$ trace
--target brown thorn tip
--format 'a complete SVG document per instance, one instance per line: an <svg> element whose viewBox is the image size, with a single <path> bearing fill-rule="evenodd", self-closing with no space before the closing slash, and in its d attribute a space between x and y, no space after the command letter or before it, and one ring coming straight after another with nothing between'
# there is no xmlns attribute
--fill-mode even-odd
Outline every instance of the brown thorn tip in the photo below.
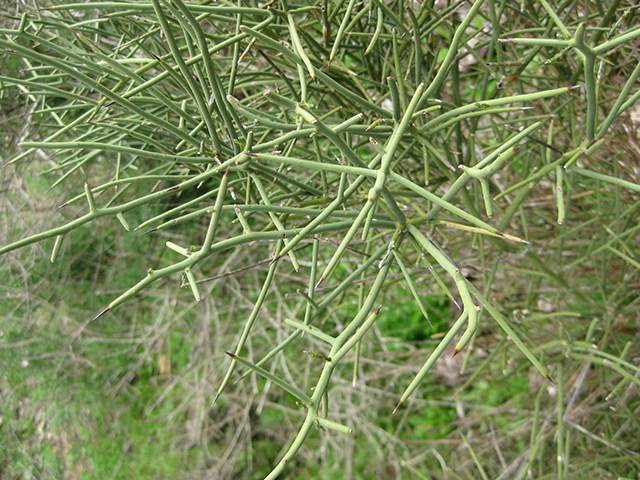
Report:
<svg viewBox="0 0 640 480"><path fill-rule="evenodd" d="M107 306L107 307L97 314L93 319L94 321L96 320L109 311L111 307L109 306Z"/></svg>
<svg viewBox="0 0 640 480"><path fill-rule="evenodd" d="M455 348L452 357L453 358L460 353L460 350L457 348Z"/></svg>
<svg viewBox="0 0 640 480"><path fill-rule="evenodd" d="M220 396L220 393L218 392L215 397L213 401L212 402L211 406L213 406L217 401Z"/></svg>
<svg viewBox="0 0 640 480"><path fill-rule="evenodd" d="M375 315L379 315L380 312L383 306L382 303L378 308L375 313Z"/></svg>
<svg viewBox="0 0 640 480"><path fill-rule="evenodd" d="M545 377L554 387L555 385L555 384L551 378L547 373L545 376Z"/></svg>
<svg viewBox="0 0 640 480"><path fill-rule="evenodd" d="M227 351L225 351L225 353L234 359L237 358L237 355L234 354Z"/></svg>
<svg viewBox="0 0 640 480"><path fill-rule="evenodd" d="M402 406L403 402L401 400L396 406L392 413L392 415L396 413L398 409Z"/></svg>
<svg viewBox="0 0 640 480"><path fill-rule="evenodd" d="M143 233L143 235L146 235L153 232L158 230L158 227L154 228ZM134 229L137 230L137 229L138 228Z"/></svg>

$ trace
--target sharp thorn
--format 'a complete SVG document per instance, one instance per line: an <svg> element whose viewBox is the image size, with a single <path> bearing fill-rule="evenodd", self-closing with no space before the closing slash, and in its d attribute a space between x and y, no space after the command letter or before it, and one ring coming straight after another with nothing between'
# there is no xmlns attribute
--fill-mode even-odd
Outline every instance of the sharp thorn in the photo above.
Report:
<svg viewBox="0 0 640 480"><path fill-rule="evenodd" d="M97 314L93 319L94 322L96 320L109 311L110 311L111 307L109 306L107 306L107 307Z"/></svg>

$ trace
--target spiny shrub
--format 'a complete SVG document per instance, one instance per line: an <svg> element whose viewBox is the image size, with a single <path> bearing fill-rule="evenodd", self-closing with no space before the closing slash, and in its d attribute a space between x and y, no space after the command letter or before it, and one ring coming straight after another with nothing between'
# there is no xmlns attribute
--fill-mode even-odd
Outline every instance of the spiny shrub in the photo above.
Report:
<svg viewBox="0 0 640 480"><path fill-rule="evenodd" d="M355 362L354 383L358 381L360 347L378 318L396 309L390 290L403 290L427 323L434 298L448 297L456 314L452 325L445 320L439 340L399 397L396 408L403 406L450 343L454 356L495 325L546 380L563 385L562 372L547 358L572 347L591 362L611 361L621 377L638 386L637 367L594 347L596 327L571 333L571 341L554 329L554 344L531 323L514 322L507 306L532 304L541 277L558 292L549 311L567 309L577 300L597 316L606 316L609 303L585 295L564 262L562 245L553 256L542 250L570 237L568 228L586 228L588 211L576 203L581 196L616 190L617 212L607 234L577 257L584 260L605 248L613 257L617 269L637 282L639 265L628 242L638 194L632 166L602 159L609 133L638 100L636 42L640 34L635 7L622 8L621 2L498 2L494 1L454 2L357 1L196 3L171 0L129 2L56 3L16 19L16 28L0 30L3 52L24 62L22 75L0 78L4 94L20 91L38 104L42 139L25 139L12 165L44 152L56 166L55 187L90 171L83 188L62 206L86 202L86 213L61 226L14 241L0 249L0 255L40 241L52 248L52 263L75 230L102 218L121 223L123 235L153 234L205 222L206 228L187 245L166 241L171 260L159 266L139 257L139 281L100 309L96 317L127 307L127 301L163 278L180 276L198 302L202 299L200 283L216 255L254 248L270 260L255 306L242 323L226 374L211 400L216 401L239 368L257 374L286 391L304 413L298 432L267 478L277 477L315 427L348 434L352 428L331 418L328 406L332 375L340 363ZM252 363L245 348L271 290L285 291L292 275L307 285L293 297L304 302L299 318L286 319L285 335ZM318 366L312 388L303 390L273 365L283 351L290 360L312 354ZM538 281L520 300L494 290ZM618 309L634 303L622 292ZM610 195L605 196L596 215L603 215ZM559 421L558 443L564 438Z"/></svg>

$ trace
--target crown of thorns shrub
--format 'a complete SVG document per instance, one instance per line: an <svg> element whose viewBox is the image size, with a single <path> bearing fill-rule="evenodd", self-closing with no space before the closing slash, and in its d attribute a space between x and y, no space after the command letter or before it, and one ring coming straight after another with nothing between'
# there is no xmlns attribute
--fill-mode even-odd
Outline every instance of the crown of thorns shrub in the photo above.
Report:
<svg viewBox="0 0 640 480"><path fill-rule="evenodd" d="M333 369L353 351L383 311L382 299L391 279L408 291L427 321L431 310L424 291L440 290L460 309L455 320L400 398L398 408L409 397L447 346L455 340L454 356L468 345L482 322L496 322L534 366L551 381L549 373L510 325L488 290L475 286L463 273L460 259L447 249L447 237L463 238L469 249L482 242L493 251L535 255L535 243L513 218L540 182L553 182L558 224L564 224L567 179L589 178L638 192L639 186L594 158L613 122L639 98L632 90L640 70L626 67L627 83L613 92L602 88L597 79L640 32L606 16L598 29L568 17L564 23L545 2L528 2L520 12L509 2L454 3L437 11L432 3L379 2L299 5L275 1L263 6L224 6L154 0L127 4L111 3L61 4L22 18L16 30L3 30L0 46L26 63L22 78L1 78L4 90L28 93L41 105L39 116L47 118L46 139L23 141L13 164L43 151L56 165L58 187L91 167L84 189L62 206L85 203L86 212L67 223L0 248L0 254L38 242L52 247L51 262L80 226L92 223L98 236L104 222L121 222L123 235L151 234L204 222L206 229L187 246L166 241L174 259L167 265L152 265L140 258L140 281L105 305L96 317L127 305L127 300L165 277L189 287L197 302L211 261L235 249L260 248L269 262L257 301L229 354L233 359L214 399L223 393L237 366L258 373L288 392L307 413L298 435L274 471L275 476L293 456L313 426L346 432L351 429L328 418L326 397ZM244 357L244 348L270 289L279 285L281 272L300 277L307 286L297 292L307 303L303 318L287 319L289 336L255 364ZM306 341L301 334L318 342L311 353L323 364L313 390L305 392L270 371L269 362L283 349L303 350ZM338 298L353 297L358 310L339 327L328 319ZM511 34L500 19L502 15L517 15L531 30ZM129 221L170 200L175 204L135 225ZM573 69L575 82L554 81L554 70ZM613 107L604 115L597 109L605 91ZM583 123L567 125L565 118L582 111Z"/></svg>

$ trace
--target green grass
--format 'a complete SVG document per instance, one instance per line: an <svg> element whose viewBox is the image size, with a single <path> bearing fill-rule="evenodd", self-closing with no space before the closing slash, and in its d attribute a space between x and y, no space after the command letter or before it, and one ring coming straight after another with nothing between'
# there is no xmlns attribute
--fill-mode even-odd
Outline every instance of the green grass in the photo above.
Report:
<svg viewBox="0 0 640 480"><path fill-rule="evenodd" d="M17 407L12 401L5 405L3 417L9 424L5 426L7 432L2 449L3 470L9 479L27 475L60 478L69 472L87 478L174 478L199 459L196 450L180 450L175 448L175 439L167 435L167 429L157 423L162 414L144 417L141 413L148 399L131 399L124 396L113 397L93 379L76 374L73 383L53 377L51 369L28 365L29 378L25 380L13 377L5 380L4 390L9 385L14 387L10 392L10 397L21 398L22 405ZM152 390L138 387L138 391ZM89 385L93 385L96 390L90 390Z"/></svg>

